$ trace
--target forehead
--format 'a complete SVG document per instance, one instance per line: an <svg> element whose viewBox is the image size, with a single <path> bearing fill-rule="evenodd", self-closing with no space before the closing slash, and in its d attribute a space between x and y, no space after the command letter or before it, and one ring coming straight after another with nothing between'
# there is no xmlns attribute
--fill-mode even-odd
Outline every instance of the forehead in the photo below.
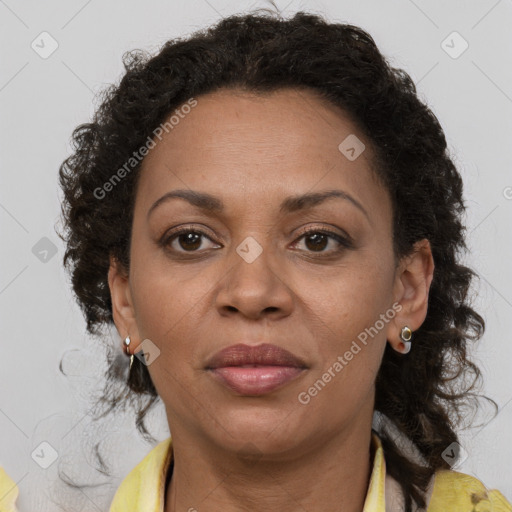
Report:
<svg viewBox="0 0 512 512"><path fill-rule="evenodd" d="M144 159L138 186L136 208L149 209L152 203L168 190L188 188L208 192L223 198L226 203L241 197L264 201L281 200L283 196L336 187L342 188L368 205L368 209L380 201L386 201L386 193L370 168L372 156L370 143L350 120L341 109L308 90L284 89L264 94L255 94L235 89L225 89L196 97L197 105L174 119L173 127L164 133ZM359 154L354 160L353 153L346 152L352 145Z"/></svg>

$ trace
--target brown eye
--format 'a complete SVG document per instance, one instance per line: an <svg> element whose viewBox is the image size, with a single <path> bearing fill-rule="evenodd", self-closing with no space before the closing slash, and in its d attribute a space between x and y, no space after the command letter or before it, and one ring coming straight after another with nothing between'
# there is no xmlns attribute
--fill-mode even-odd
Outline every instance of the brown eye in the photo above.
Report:
<svg viewBox="0 0 512 512"><path fill-rule="evenodd" d="M337 233L327 230L311 229L304 232L297 242L304 239L305 250L307 251L321 253L329 253L338 252L346 248L352 248L353 245L349 239ZM331 241L334 241L334 247L330 250L325 250Z"/></svg>
<svg viewBox="0 0 512 512"><path fill-rule="evenodd" d="M176 238L180 247L186 250L194 250L198 249L201 245L202 241L201 239L202 235L198 233L192 232L188 232L190 233L182 234L178 235Z"/></svg>
<svg viewBox="0 0 512 512"><path fill-rule="evenodd" d="M180 253L187 253L200 252L197 250L206 248L202 246L205 244L204 240L209 240L211 243L211 238L205 233L199 230L188 228L186 227L175 231L163 238L160 244L164 247L168 248L172 251Z"/></svg>
<svg viewBox="0 0 512 512"><path fill-rule="evenodd" d="M305 239L306 246L311 250L316 251L322 251L328 244L330 237L324 234L320 233L314 233L306 236Z"/></svg>

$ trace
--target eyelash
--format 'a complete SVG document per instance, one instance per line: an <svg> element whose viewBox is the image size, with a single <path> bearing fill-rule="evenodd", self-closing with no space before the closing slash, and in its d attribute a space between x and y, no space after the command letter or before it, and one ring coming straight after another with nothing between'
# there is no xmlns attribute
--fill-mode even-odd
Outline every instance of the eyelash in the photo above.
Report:
<svg viewBox="0 0 512 512"><path fill-rule="evenodd" d="M310 228L303 231L294 243L298 242L309 235L316 234L324 235L330 237L340 244L339 248L329 251L318 251L317 254L329 254L338 253L346 249L353 249L354 245L350 238L342 236L338 233L325 228ZM165 248L169 247L171 242L181 235L191 233L204 236L213 242L207 233L199 229L187 226L180 228L168 235L164 235L160 241L160 245ZM199 253L202 251L178 251L179 254L190 255ZM314 254L316 251L307 251Z"/></svg>

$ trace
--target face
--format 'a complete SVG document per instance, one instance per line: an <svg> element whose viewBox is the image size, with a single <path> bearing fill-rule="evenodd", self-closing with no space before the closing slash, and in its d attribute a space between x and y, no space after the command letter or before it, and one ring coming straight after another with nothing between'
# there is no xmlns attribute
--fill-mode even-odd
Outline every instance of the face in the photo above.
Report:
<svg viewBox="0 0 512 512"><path fill-rule="evenodd" d="M148 338L161 353L147 366L156 388L165 405L171 432L184 432L228 449L239 450L250 440L262 451L285 456L337 433L369 427L373 409L374 382L389 334L396 334L395 300L399 298L392 242L392 207L388 193L370 169L370 143L341 111L307 91L286 89L259 96L226 89L197 98L197 105L157 142L144 160L136 195L129 276L113 290L116 324L122 337L130 333L133 348ZM221 383L206 367L211 357L223 348L239 343L254 345L267 342L287 350L305 362L306 368L276 389L256 396L238 392ZM337 147L352 134L367 146L357 158L349 158ZM212 195L213 201L185 199L191 193ZM185 193L159 201L167 193L179 190ZM338 192L322 199L319 195L329 191ZM298 196L316 194L298 201Z"/></svg>

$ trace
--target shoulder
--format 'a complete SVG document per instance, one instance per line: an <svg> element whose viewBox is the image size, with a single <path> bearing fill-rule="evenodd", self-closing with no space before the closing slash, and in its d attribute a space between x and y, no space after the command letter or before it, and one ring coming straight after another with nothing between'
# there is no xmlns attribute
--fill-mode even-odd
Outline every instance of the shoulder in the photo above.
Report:
<svg viewBox="0 0 512 512"><path fill-rule="evenodd" d="M2 467L0 467L0 512L17 512L17 509L15 503L17 499L19 492L18 488L16 484L10 477Z"/></svg>
<svg viewBox="0 0 512 512"><path fill-rule="evenodd" d="M500 491L494 489L490 490L478 479L470 475L450 470L441 470L436 472L431 496L427 510L427 512L445 512L449 511L464 512L512 512L512 506L503 495Z"/></svg>
<svg viewBox="0 0 512 512"><path fill-rule="evenodd" d="M109 512L125 512L126 510L151 512L161 510L165 488L165 478L167 469L172 458L172 443L170 437L155 446L128 474L121 483L116 492L110 506Z"/></svg>

